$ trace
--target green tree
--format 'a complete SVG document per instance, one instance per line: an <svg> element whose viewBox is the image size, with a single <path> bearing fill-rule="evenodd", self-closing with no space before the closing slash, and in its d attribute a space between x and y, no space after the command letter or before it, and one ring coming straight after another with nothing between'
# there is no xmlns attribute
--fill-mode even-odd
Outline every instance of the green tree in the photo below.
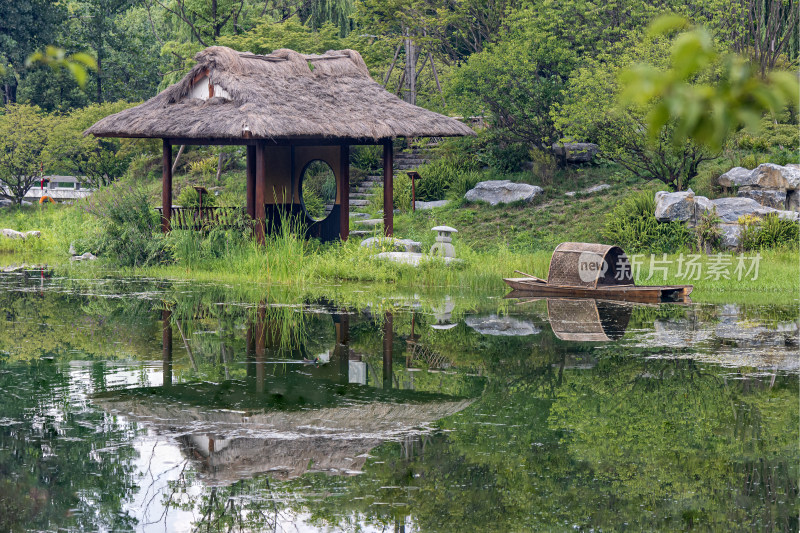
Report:
<svg viewBox="0 0 800 533"><path fill-rule="evenodd" d="M698 143L686 139L678 143L673 142L675 130L678 126L675 121L668 121L649 135L648 114L654 105L619 104L618 95L623 88L619 79L619 74L637 62L644 61L657 66L663 71L668 60L668 42L661 38L643 37L635 45L616 55L602 55L596 58L586 58L583 66L577 69L570 80L564 102L552 111L556 126L566 138L597 143L602 156L619 164L638 177L647 180L659 180L677 190L682 190L691 178L696 175L699 164L715 156Z"/></svg>
<svg viewBox="0 0 800 533"><path fill-rule="evenodd" d="M623 87L622 100L630 105L648 109L646 120L651 139L661 139L666 131L674 146L691 142L706 146L713 150L719 150L733 132L743 127L755 131L759 129L762 116L766 113L776 115L788 106L797 109L800 90L796 75L788 72L770 72L766 80L761 78L757 68L736 54L720 52L709 32L700 26L674 38L666 68L661 60L654 65L647 62L638 63L624 72L620 81ZM667 16L655 21L650 32L657 36L688 26L688 21L679 17Z"/></svg>
<svg viewBox="0 0 800 533"><path fill-rule="evenodd" d="M23 2L3 1L0 5L0 80L2 84L4 104L15 103L17 99L16 95L19 78L25 71L25 60L38 49L55 41L56 32L66 13L61 3L55 3L45 0L32 0Z"/></svg>
<svg viewBox="0 0 800 533"><path fill-rule="evenodd" d="M0 182L4 187L0 192L0 196L19 204L30 189L42 176L47 153L46 149L52 120L42 113L40 109L33 106L14 104L6 107L4 112L0 117Z"/></svg>
<svg viewBox="0 0 800 533"><path fill-rule="evenodd" d="M84 177L86 183L95 188L107 186L124 174L130 161L130 150L123 149L132 142L114 138L99 138L92 136L84 136L83 131L102 118L135 105L121 101L116 103L96 104L77 110L56 121L49 139L49 152L53 161L67 172Z"/></svg>
<svg viewBox="0 0 800 533"><path fill-rule="evenodd" d="M514 25L500 35L497 43L489 44L481 52L471 55L467 61L453 72L446 84L446 94L451 106L464 115L484 115L492 127L494 134L507 141L521 141L543 148L547 147L558 138L551 114L552 107L561 100L569 74L577 59L575 52L533 25L527 17L517 16L514 20Z"/></svg>

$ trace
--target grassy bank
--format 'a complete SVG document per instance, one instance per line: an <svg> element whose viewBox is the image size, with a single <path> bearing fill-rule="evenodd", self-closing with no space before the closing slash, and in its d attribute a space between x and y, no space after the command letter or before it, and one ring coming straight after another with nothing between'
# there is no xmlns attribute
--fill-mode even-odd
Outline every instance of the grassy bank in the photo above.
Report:
<svg viewBox="0 0 800 533"><path fill-rule="evenodd" d="M535 250L528 246L515 246L504 239L483 240L480 245L473 244L468 230L455 236L454 242L461 264L449 267L437 261L425 262L418 268L381 261L373 257L375 251L360 247L358 240L322 245L315 241L306 241L288 233L271 239L267 246L259 246L249 240L225 241L214 249L198 233L175 231L169 241L174 257L172 263L141 268L119 268L110 257L91 263L69 263L69 244L97 229L98 220L78 207L62 206L40 208L35 206L20 211L4 210L0 216L0 227L20 230L38 229L43 233L40 239L16 240L0 239L0 265L47 263L67 276L141 276L231 284L282 285L304 292L306 288L337 285L347 291L365 291L390 296L400 290L469 291L500 296L507 291L501 278L515 276L514 269L546 278L552 248ZM757 274L751 269L754 253L745 254L741 274L736 270L740 259L734 254L698 257L693 277L685 276L689 254L662 256L639 255L637 284L694 284L696 289L692 296L695 301L750 301L754 303L792 302L800 291L800 257L797 251L761 251ZM427 227L434 221L447 221L441 212L398 216L398 228ZM433 242L432 231L419 229L424 248ZM481 211L481 216L499 216L500 211L491 208ZM473 231L481 231L489 222L477 225ZM464 213L471 209L456 209Z"/></svg>

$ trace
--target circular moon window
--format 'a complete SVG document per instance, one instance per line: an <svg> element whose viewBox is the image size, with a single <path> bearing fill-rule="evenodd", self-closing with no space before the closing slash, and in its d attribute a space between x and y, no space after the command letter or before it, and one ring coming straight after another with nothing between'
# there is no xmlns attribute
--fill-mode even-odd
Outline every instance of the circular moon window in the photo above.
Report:
<svg viewBox="0 0 800 533"><path fill-rule="evenodd" d="M304 208L309 216L316 221L324 220L332 210L336 200L337 189L336 178L333 170L329 164L321 160L313 160L306 165L301 176L301 198Z"/></svg>

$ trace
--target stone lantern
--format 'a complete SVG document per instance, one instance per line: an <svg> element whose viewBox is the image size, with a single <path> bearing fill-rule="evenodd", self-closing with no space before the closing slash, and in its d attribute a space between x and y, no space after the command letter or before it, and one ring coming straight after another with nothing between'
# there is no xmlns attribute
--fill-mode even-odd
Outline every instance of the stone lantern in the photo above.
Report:
<svg viewBox="0 0 800 533"><path fill-rule="evenodd" d="M431 229L439 233L437 233L436 241L430 250L430 256L438 256L446 258L455 258L455 250L452 244L451 235L453 233L457 233L457 230L448 226L437 226Z"/></svg>

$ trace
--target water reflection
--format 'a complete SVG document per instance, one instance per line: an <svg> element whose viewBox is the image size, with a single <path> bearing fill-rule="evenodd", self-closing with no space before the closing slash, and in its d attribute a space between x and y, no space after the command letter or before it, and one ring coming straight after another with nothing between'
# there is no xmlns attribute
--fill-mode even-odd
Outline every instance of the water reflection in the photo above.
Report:
<svg viewBox="0 0 800 533"><path fill-rule="evenodd" d="M554 333L560 340L583 342L600 342L621 339L624 335L632 313L633 305L624 303L589 299L552 299L547 299L547 306L548 318Z"/></svg>
<svg viewBox="0 0 800 533"><path fill-rule="evenodd" d="M797 309L791 305L630 306L590 301L532 301L413 295L389 305L370 299L357 303L316 298L234 297L218 288L138 280L79 280L0 278L0 456L0 530L312 530L415 531L490 530L797 530L798 501Z"/></svg>
<svg viewBox="0 0 800 533"><path fill-rule="evenodd" d="M334 332L331 346L319 345L309 354L310 345L295 330L305 327L302 314L289 321L281 308L273 309L261 304L246 328L245 379L231 379L230 365L239 358L230 346L220 346L221 364L226 368L224 382L173 383L173 339L176 328L181 338L185 339L180 319L169 310L161 311L163 378L161 387L130 387L94 395L94 402L110 413L125 416L139 425L176 439L185 457L197 462L198 479L213 484L225 484L266 472L280 479L290 479L311 471L350 475L360 472L371 449L388 440L423 434L436 421L465 409L473 399L438 393L397 388L393 371L394 332L392 312L385 312L382 318L382 388L369 387L369 366L350 346L350 313L335 310L323 314L318 304L314 312L323 324L329 320ZM192 354L192 366L197 370L197 362ZM187 354L193 352L187 343Z"/></svg>

